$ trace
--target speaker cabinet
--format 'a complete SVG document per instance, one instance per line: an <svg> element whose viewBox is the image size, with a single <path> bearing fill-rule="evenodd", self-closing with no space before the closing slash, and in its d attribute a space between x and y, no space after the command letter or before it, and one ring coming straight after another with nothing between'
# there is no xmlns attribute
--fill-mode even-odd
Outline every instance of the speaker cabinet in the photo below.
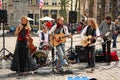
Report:
<svg viewBox="0 0 120 80"><path fill-rule="evenodd" d="M77 11L69 11L69 23L76 23L77 21Z"/></svg>
<svg viewBox="0 0 120 80"><path fill-rule="evenodd" d="M87 61L86 58L87 60L87 55L85 51L85 48L79 45L75 46L75 51L77 54L77 61L79 62L86 62ZM78 61L78 60L79 60L80 61Z"/></svg>
<svg viewBox="0 0 120 80"><path fill-rule="evenodd" d="M5 10L0 10L0 23L7 23L7 11Z"/></svg>

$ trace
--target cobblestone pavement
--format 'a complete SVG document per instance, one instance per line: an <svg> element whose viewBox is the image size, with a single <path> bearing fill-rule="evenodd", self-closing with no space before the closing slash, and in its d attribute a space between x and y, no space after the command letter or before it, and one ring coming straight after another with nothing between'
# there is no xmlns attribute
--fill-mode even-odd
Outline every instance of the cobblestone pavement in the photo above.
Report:
<svg viewBox="0 0 120 80"><path fill-rule="evenodd" d="M71 76L72 77L78 76L83 77L96 78L98 80L120 80L120 65L119 61L112 61L110 65L106 65L106 63L101 63L103 62L99 63L101 62L96 63L95 71L91 73L87 71L91 71L88 69L83 68L88 64L81 62L73 64L71 64L68 66L63 68L66 70L70 69L69 70L73 71L73 74L61 74L53 73L52 71L53 67L51 66L49 66L41 67L37 70L38 74L32 74L23 76L19 76L15 74L16 73L8 69L0 69L0 80L19 80L17 79L22 80L67 80L67 77ZM16 42L16 37L14 36L10 37L5 37L5 49L6 47L9 51L13 53L14 51L15 46ZM80 39L80 36L78 35L74 35L73 38L73 47L76 47L74 46L81 44L79 43ZM33 38L34 41L33 41L36 46L40 45L39 44L39 40L38 36L36 36L34 37ZM71 39L67 39L66 46L66 51L69 47L70 49L71 44L69 43L71 43ZM120 43L118 42L117 44L117 48L111 50L118 50L117 53L120 58L120 53L119 51L120 47ZM3 39L4 38L0 37L0 50L2 49ZM119 42L120 38L120 37L118 37L118 40ZM5 54L8 54L6 51ZM0 64L1 66L1 62ZM1 53L2 55L2 52Z"/></svg>

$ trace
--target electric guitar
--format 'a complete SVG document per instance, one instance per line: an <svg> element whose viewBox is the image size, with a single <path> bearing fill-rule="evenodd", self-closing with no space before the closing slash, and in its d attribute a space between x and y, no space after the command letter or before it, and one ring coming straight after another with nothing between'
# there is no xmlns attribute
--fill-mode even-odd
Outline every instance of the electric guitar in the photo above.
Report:
<svg viewBox="0 0 120 80"><path fill-rule="evenodd" d="M60 34L54 34L54 36L50 36L50 44L54 46L55 47L59 45L60 43L64 43L66 41L66 37L69 37L67 36L69 35L65 36L66 35L62 33Z"/></svg>

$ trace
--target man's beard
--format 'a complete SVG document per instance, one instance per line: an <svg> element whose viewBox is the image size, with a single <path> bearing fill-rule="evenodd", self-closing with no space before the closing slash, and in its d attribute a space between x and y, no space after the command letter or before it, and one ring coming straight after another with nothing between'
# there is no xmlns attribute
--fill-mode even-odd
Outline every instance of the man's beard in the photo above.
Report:
<svg viewBox="0 0 120 80"><path fill-rule="evenodd" d="M64 25L57 23L57 28L59 28Z"/></svg>
<svg viewBox="0 0 120 80"><path fill-rule="evenodd" d="M106 23L109 25L112 23L110 22L111 23Z"/></svg>

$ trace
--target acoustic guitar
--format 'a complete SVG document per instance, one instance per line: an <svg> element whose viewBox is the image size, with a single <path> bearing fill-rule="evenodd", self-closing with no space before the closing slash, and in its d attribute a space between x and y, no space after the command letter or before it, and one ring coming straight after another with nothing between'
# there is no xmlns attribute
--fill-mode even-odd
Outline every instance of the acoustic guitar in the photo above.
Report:
<svg viewBox="0 0 120 80"><path fill-rule="evenodd" d="M66 35L62 33L60 34L54 34L54 36L50 36L50 44L54 46L55 47L59 45L60 43L64 43L66 41L66 37L69 37L67 36L69 35L65 36Z"/></svg>
<svg viewBox="0 0 120 80"><path fill-rule="evenodd" d="M95 42L99 42L99 44L103 43L104 39L103 41L104 38L108 38L109 40L110 32L105 33L107 34L102 34L99 36L94 37L91 35L85 36L83 37L85 38L80 40L80 44L84 47L85 47L89 45L94 45Z"/></svg>
<svg viewBox="0 0 120 80"><path fill-rule="evenodd" d="M93 41L93 37L90 35L86 36L85 35L84 40L82 39L80 40L80 44L84 47L85 47L93 43L92 39Z"/></svg>

